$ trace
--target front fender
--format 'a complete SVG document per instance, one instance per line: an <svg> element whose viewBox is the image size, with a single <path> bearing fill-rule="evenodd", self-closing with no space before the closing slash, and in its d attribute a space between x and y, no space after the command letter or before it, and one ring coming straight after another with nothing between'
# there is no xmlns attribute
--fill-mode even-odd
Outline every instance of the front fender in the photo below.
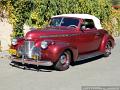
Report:
<svg viewBox="0 0 120 90"><path fill-rule="evenodd" d="M55 44L53 45L51 45L47 48L49 49L43 50L42 49L42 53L45 55L44 53L46 53L46 56L44 57L48 57L46 58L52 61L52 62L56 62L59 58L62 53L66 50L70 50L73 56L73 59L76 59L78 54L78 49L74 47L72 47L69 43L61 42L55 42Z"/></svg>

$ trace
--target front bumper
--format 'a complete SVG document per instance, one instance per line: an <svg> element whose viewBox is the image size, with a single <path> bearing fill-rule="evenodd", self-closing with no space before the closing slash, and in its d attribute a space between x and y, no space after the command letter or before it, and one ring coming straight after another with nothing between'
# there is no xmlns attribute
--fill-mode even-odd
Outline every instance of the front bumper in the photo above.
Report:
<svg viewBox="0 0 120 90"><path fill-rule="evenodd" d="M52 66L53 64L53 62L44 60L35 60L29 59L17 58L11 57L11 62L15 62L23 64L27 64L41 66Z"/></svg>

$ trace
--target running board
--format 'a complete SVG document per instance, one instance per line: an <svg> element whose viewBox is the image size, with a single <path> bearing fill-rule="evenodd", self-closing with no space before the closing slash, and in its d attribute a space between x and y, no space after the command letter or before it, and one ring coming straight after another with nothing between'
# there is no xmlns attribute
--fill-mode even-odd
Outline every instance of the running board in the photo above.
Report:
<svg viewBox="0 0 120 90"><path fill-rule="evenodd" d="M91 58L104 54L102 53L97 51L92 53L81 55L79 55L78 59L75 61L80 61Z"/></svg>

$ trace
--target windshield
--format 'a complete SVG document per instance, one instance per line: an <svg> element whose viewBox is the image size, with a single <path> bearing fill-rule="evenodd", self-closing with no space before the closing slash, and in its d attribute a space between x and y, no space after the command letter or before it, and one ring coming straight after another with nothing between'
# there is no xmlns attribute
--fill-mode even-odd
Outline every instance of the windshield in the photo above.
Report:
<svg viewBox="0 0 120 90"><path fill-rule="evenodd" d="M58 17L56 18L52 18L50 24L50 26L72 26L77 27L79 23L79 19L75 18L71 18L63 17Z"/></svg>

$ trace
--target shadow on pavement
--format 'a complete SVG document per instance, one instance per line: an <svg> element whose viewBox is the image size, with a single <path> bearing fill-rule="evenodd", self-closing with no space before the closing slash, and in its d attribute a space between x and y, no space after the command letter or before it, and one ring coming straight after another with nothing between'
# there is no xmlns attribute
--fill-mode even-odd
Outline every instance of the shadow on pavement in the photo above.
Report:
<svg viewBox="0 0 120 90"><path fill-rule="evenodd" d="M55 70L51 65L51 67L49 66L50 67L44 66L40 66L32 65L24 64L24 65L20 63L13 62L9 64L13 67L16 67L20 69L27 70L36 71L40 72L38 71L43 72L51 72Z"/></svg>

